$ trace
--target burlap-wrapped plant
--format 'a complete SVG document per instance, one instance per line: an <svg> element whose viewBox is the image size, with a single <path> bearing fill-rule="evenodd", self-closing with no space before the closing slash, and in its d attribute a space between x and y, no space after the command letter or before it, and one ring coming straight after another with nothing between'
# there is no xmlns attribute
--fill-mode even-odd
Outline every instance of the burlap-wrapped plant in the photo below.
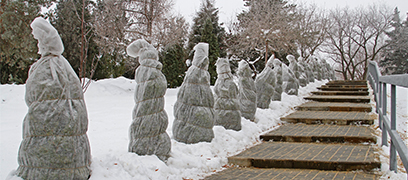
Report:
<svg viewBox="0 0 408 180"><path fill-rule="evenodd" d="M214 108L216 115L215 125L219 125L224 127L226 129L230 129L238 131L241 130L241 117L239 104L238 97L238 86L234 83L233 78L228 60L224 58L219 58L216 63L217 79L215 83L214 90L216 96Z"/></svg>
<svg viewBox="0 0 408 180"><path fill-rule="evenodd" d="M273 69L274 56L271 56L262 72L256 77L255 81L257 97L257 107L260 108L265 109L269 108L269 105L274 94L276 90L276 80L275 73Z"/></svg>
<svg viewBox="0 0 408 180"><path fill-rule="evenodd" d="M303 68L304 67L299 64L301 63L298 63L293 55L288 55L287 58L288 59L290 63L289 65L289 69L293 72L295 77L298 81L300 86L304 87L305 86L307 85L307 77L305 72Z"/></svg>
<svg viewBox="0 0 408 180"><path fill-rule="evenodd" d="M294 74L291 70L286 64L282 63L282 79L283 83L282 85L283 91L289 95L298 95L299 83Z"/></svg>
<svg viewBox="0 0 408 180"><path fill-rule="evenodd" d="M169 136L166 132L168 124L168 117L166 112L164 109L164 97L167 87L167 82L165 77L161 71L162 65L158 60L158 51L151 45L142 39L138 39L127 47L127 53L133 57L139 57L140 66L135 70L135 80L137 84L136 86L134 99L135 101L135 106L133 110L132 122L130 128L130 140L128 150L140 155L155 155L159 158L164 161L168 159L171 147L171 142Z"/></svg>
<svg viewBox="0 0 408 180"><path fill-rule="evenodd" d="M281 99L281 95L283 91L282 88L283 83L282 78L282 62L278 59L274 59L273 62L273 71L276 79L274 89L275 90L273 94L272 99L274 101L280 101ZM269 62L273 60L268 61Z"/></svg>
<svg viewBox="0 0 408 180"><path fill-rule="evenodd" d="M239 62L238 67L238 80L239 92L238 97L240 104L240 106L241 116L252 121L256 120L255 119L255 114L257 106L257 98L255 82L253 79L251 74L252 72L250 68L248 63L243 60Z"/></svg>
<svg viewBox="0 0 408 180"><path fill-rule="evenodd" d="M30 24L33 31L34 38L38 40L39 55L41 53L41 58L31 66L26 84L26 90L25 99L28 107L28 111L23 123L23 139L20 146L18 154L18 162L19 166L16 172L16 175L26 180L35 179L73 179L77 180L89 178L91 172L90 167L91 161L90 146L87 135L88 118L81 85L78 77L66 59L61 55L64 49L61 39L57 31L49 22L39 16Z"/></svg>
<svg viewBox="0 0 408 180"><path fill-rule="evenodd" d="M209 60L208 57L208 43L199 43L194 47L195 53L193 59L192 64L187 71L183 83L180 88L177 95L177 100L174 106L174 111L175 119L173 123L173 135L174 139L180 142L189 143L187 144L202 142L211 142L214 137L213 127L215 122L214 99L212 91L210 88L210 75L208 71Z"/></svg>

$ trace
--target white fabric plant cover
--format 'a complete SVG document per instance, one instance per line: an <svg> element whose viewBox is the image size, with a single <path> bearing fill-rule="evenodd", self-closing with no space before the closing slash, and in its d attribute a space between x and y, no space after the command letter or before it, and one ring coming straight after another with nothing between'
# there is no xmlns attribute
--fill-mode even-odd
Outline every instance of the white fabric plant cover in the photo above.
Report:
<svg viewBox="0 0 408 180"><path fill-rule="evenodd" d="M215 125L219 125L224 127L226 129L231 129L237 131L241 130L241 116L239 103L238 96L238 88L233 80L233 76L231 72L230 65L228 59L224 58L219 58L216 63L216 70L218 75L214 87L214 91L216 96L215 101L214 109L216 114Z"/></svg>
<svg viewBox="0 0 408 180"><path fill-rule="evenodd" d="M323 76L322 76L324 72L322 70L322 66L320 64L319 60L315 57L314 57L310 60L312 60L311 63L313 67L312 68L313 73L315 78L316 79L320 81L322 80Z"/></svg>
<svg viewBox="0 0 408 180"><path fill-rule="evenodd" d="M250 68L248 63L243 60L239 62L238 67L238 80L239 92L238 96L240 104L240 106L241 116L252 121L256 120L255 119L255 114L257 106L257 98L255 82L253 79L251 74L252 72Z"/></svg>
<svg viewBox="0 0 408 180"><path fill-rule="evenodd" d="M304 87L305 86L306 86L308 82L307 81L307 77L305 72L303 68L304 67L299 64L301 63L298 63L293 55L288 55L287 58L289 61L290 62L289 67L292 71L293 72L295 77L298 81L300 86Z"/></svg>
<svg viewBox="0 0 408 180"><path fill-rule="evenodd" d="M282 82L283 80L282 87L283 91L289 95L298 95L299 83L294 74L291 70L286 64L282 63Z"/></svg>
<svg viewBox="0 0 408 180"><path fill-rule="evenodd" d="M177 95L177 100L174 106L174 111L175 119L173 123L173 136L175 140L189 144L201 142L211 142L214 137L213 127L215 122L214 101L212 90L210 88L210 75L208 71L209 60L208 57L208 43L199 43L194 47L195 53L193 59L192 64L187 71L183 83L180 88Z"/></svg>
<svg viewBox="0 0 408 180"><path fill-rule="evenodd" d="M274 96L276 85L275 87L276 80L275 73L273 69L274 56L271 56L262 72L256 77L255 81L257 96L257 107L260 108L265 109L269 108L269 105L271 101L273 94Z"/></svg>
<svg viewBox="0 0 408 180"><path fill-rule="evenodd" d="M163 161L168 159L171 148L171 143L170 138L166 131L168 124L168 117L166 112L164 109L164 98L167 88L167 82L165 76L161 71L162 65L158 60L158 51L151 45L141 38L128 46L127 51L130 56L137 57L138 55L140 65L135 72L135 76L136 86L134 99L135 101L135 106L133 110L132 122L130 128L130 140L128 150L139 155L151 155L153 154Z"/></svg>
<svg viewBox="0 0 408 180"><path fill-rule="evenodd" d="M274 88L275 90L273 94L272 99L274 101L279 101L281 100L282 88L283 83L282 78L282 62L278 59L274 59L273 62L274 69L273 70L274 74L276 79Z"/></svg>
<svg viewBox="0 0 408 180"><path fill-rule="evenodd" d="M312 67L310 63L308 63L305 61L300 61L299 59L299 61L301 64L305 69L305 71L307 76L308 82L314 82L315 80L315 78L311 67Z"/></svg>
<svg viewBox="0 0 408 180"><path fill-rule="evenodd" d="M90 146L87 135L88 120L87 113L82 90L79 79L68 62L61 54L63 51L63 45L57 31L45 19L38 17L31 24L34 36L39 41L38 45L42 56L38 61L31 66L26 84L26 91L25 98L28 108L28 112L23 122L23 139L20 146L18 154L18 160L19 166L15 175L27 180L32 179L88 179L90 175L90 165L91 161Z"/></svg>

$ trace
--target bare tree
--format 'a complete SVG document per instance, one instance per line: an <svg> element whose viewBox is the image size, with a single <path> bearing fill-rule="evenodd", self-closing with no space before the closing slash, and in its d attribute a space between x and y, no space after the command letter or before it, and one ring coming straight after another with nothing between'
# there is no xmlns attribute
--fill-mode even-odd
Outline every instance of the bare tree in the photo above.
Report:
<svg viewBox="0 0 408 180"><path fill-rule="evenodd" d="M128 34L128 38L134 39L138 39L142 38L152 44L155 48L159 48L163 46L162 42L157 41L162 34L160 32L162 25L167 19L171 15L170 11L173 6L172 0L130 0L128 1L124 1L125 5L125 9L126 15L129 19L129 22L127 30Z"/></svg>
<svg viewBox="0 0 408 180"><path fill-rule="evenodd" d="M363 8L349 9L350 8L337 9L330 11L329 15L330 23L328 26L331 27L327 31L327 40L325 52L330 54L333 60L338 64L340 69L335 70L341 74L345 80L364 79L367 70L368 60L378 60L380 52L388 45L385 42L385 31L389 29L392 16L392 11L387 6L383 5L380 6L372 5L367 8Z"/></svg>
<svg viewBox="0 0 408 180"><path fill-rule="evenodd" d="M316 4L309 5L303 4L297 5L296 11L297 17L295 21L295 27L297 34L296 41L298 48L300 52L300 56L306 61L310 59L309 57L315 55L316 52L320 50L321 45L322 45L326 38L326 29L328 24L328 20L323 10L317 8Z"/></svg>

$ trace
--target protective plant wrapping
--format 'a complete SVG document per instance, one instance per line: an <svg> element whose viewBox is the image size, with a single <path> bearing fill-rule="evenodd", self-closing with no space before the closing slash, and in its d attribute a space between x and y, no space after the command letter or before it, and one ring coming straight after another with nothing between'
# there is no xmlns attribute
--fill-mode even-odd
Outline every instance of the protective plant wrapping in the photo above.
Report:
<svg viewBox="0 0 408 180"><path fill-rule="evenodd" d="M304 61L300 61L300 64L304 67L307 77L307 81L310 82L314 82L315 80L314 75L311 68L310 64Z"/></svg>
<svg viewBox="0 0 408 180"><path fill-rule="evenodd" d="M217 68L216 70L218 75L217 79L215 83L214 90L216 96L214 108L216 115L215 125L219 125L224 127L226 129L230 129L238 131L241 130L241 118L239 102L238 97L238 86L234 83L233 78L228 60L224 58L219 58L215 64Z"/></svg>
<svg viewBox="0 0 408 180"><path fill-rule="evenodd" d="M262 72L256 77L255 81L257 97L257 107L264 109L268 109L272 98L276 92L276 80L275 73L273 69L274 56L271 56Z"/></svg>
<svg viewBox="0 0 408 180"><path fill-rule="evenodd" d="M322 68L320 64L318 59L314 57L313 57L311 62L313 67L312 68L315 79L319 80L320 82L323 78L323 76L322 76L324 72L323 73Z"/></svg>
<svg viewBox="0 0 408 180"><path fill-rule="evenodd" d="M279 101L281 100L282 88L283 83L282 78L282 62L278 59L274 59L273 62L274 69L273 70L274 74L276 79L274 89L275 90L273 94L272 99L274 101ZM268 62L270 62L269 60Z"/></svg>
<svg viewBox="0 0 408 180"><path fill-rule="evenodd" d="M323 59L321 61L321 65L324 70L324 79L333 80L335 79L333 79L334 77L334 72L329 63L327 63L327 61Z"/></svg>
<svg viewBox="0 0 408 180"><path fill-rule="evenodd" d="M255 82L252 77L251 74L251 70L248 63L243 60L239 62L238 69L238 74L239 82L238 80L239 92L238 97L240 104L240 106L241 116L252 121L256 120L255 119L255 114L257 106L257 98Z"/></svg>
<svg viewBox="0 0 408 180"><path fill-rule="evenodd" d="M174 106L174 111L175 119L173 123L173 135L175 140L189 144L201 142L211 142L214 137L213 127L214 125L216 115L214 111L214 99L212 91L210 88L210 75L208 71L209 60L208 57L208 43L199 43L194 47L195 53L193 59L192 64L187 71L183 83L180 88L177 95L177 100Z"/></svg>
<svg viewBox="0 0 408 180"><path fill-rule="evenodd" d="M327 68L328 72L329 76L328 74L330 80L336 80L335 73L335 72L331 65L325 61L326 68Z"/></svg>
<svg viewBox="0 0 408 180"><path fill-rule="evenodd" d="M39 53L43 56L30 68L28 80L26 82L26 91L25 98L28 108L28 112L23 122L23 139L20 145L18 156L18 160L19 166L15 175L27 180L32 179L88 179L90 175L90 165L91 161L90 146L87 135L88 118L81 85L77 76L68 62L61 54L63 51L63 45L57 31L44 19L40 17L34 20L31 25L33 32L34 38L38 40Z"/></svg>
<svg viewBox="0 0 408 180"><path fill-rule="evenodd" d="M298 95L299 83L294 74L291 70L286 64L282 63L282 80L283 82L282 87L285 93L286 93L289 95Z"/></svg>
<svg viewBox="0 0 408 180"><path fill-rule="evenodd" d="M301 63L298 63L293 55L288 55L287 58L288 59L290 63L289 65L289 69L293 72L295 77L298 81L300 86L304 87L305 86L306 86L308 82L307 81L307 77L305 72L303 68L304 67L299 64Z"/></svg>
<svg viewBox="0 0 408 180"><path fill-rule="evenodd" d="M130 56L137 57L138 55L140 65L135 72L135 80L137 84L136 86L134 99L135 101L135 106L133 110L132 122L130 128L130 140L128 150L139 155L150 155L154 154L164 162L168 159L171 148L171 143L170 138L166 131L168 124L168 117L166 112L164 109L164 97L167 87L167 82L165 76L161 71L162 65L158 60L158 51L151 45L144 40L139 39L128 46L127 51Z"/></svg>

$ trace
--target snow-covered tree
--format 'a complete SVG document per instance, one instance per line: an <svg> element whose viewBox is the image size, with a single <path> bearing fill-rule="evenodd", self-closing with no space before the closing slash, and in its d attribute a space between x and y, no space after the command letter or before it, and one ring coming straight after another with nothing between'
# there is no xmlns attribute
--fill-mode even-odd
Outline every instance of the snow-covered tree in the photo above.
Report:
<svg viewBox="0 0 408 180"><path fill-rule="evenodd" d="M380 62L380 66L384 67L384 74L401 74L408 73L408 16L404 23L400 21L399 12L397 8L395 8L393 17L391 25L392 25L393 29L392 31L386 33L390 39L387 41L388 45L385 49L384 59Z"/></svg>
<svg viewBox="0 0 408 180"><path fill-rule="evenodd" d="M210 88L210 75L208 71L209 60L208 55L209 45L206 43L198 43L194 48L195 52L192 64L187 71L184 81L179 90L177 96L177 100L174 106L174 112L175 118L173 124L173 133L174 139L180 142L189 143L187 144L202 142L211 142L214 137L213 127L214 125L216 115L214 111L214 99L212 91Z"/></svg>
<svg viewBox="0 0 408 180"><path fill-rule="evenodd" d="M133 110L133 120L130 129L130 133L129 152L133 152L140 155L150 155L154 154L163 161L166 161L169 156L171 145L169 136L166 132L168 124L168 117L166 112L164 109L164 97L167 87L167 82L165 76L161 73L162 65L158 60L158 51L150 44L143 39L139 39L129 45L127 49L128 54L133 57L139 57L140 66L136 69L135 76L136 84L137 82L135 93L135 106Z"/></svg>
<svg viewBox="0 0 408 180"><path fill-rule="evenodd" d="M23 139L19 148L18 159L19 166L15 175L27 180L32 179L75 179L85 180L89 178L91 172L90 167L91 161L90 146L87 135L88 123L87 111L82 90L79 79L66 59L61 55L64 50L63 44L57 31L49 22L39 16L31 24L33 31L34 38L38 40L39 55L41 53L41 58L31 66L26 84L26 95L25 97L28 108L28 112L23 123Z"/></svg>
<svg viewBox="0 0 408 180"><path fill-rule="evenodd" d="M277 81L275 76L276 72L275 73L273 69L273 64L275 57L272 55L268 61L265 67L261 73L256 77L255 81L257 97L257 107L260 108L265 109L269 108L269 105L272 99L272 98L276 92L276 81Z"/></svg>
<svg viewBox="0 0 408 180"><path fill-rule="evenodd" d="M241 119L240 108L238 98L238 88L233 80L233 76L231 72L230 65L228 59L224 58L219 58L216 63L218 77L215 83L214 90L216 96L214 108L216 115L215 125L220 125L227 129L230 129L238 131L241 130Z"/></svg>
<svg viewBox="0 0 408 180"><path fill-rule="evenodd" d="M255 119L255 114L257 106L257 98L255 82L252 77L252 71L249 65L246 61L243 60L239 62L238 69L238 76L239 80L238 82L239 90L239 94L238 96L240 104L240 109L242 117L246 118L252 121L256 120Z"/></svg>

